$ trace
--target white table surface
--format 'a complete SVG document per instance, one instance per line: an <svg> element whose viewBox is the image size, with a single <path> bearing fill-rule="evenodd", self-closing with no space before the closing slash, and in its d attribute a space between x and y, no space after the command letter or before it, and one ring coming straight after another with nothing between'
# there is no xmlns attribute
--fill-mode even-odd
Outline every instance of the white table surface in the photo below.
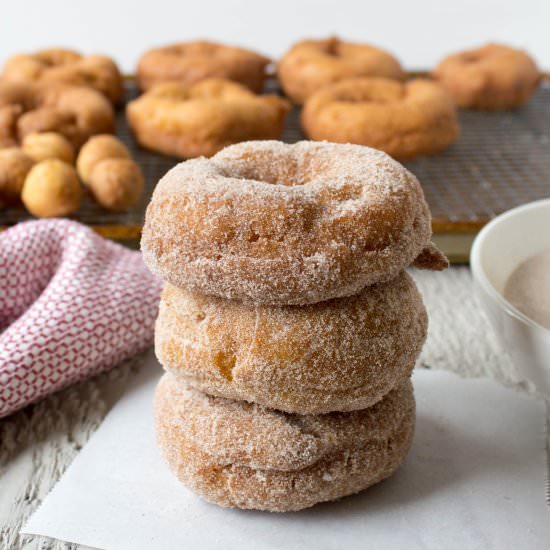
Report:
<svg viewBox="0 0 550 550"><path fill-rule="evenodd" d="M139 55L151 46L203 37L247 46L274 57L280 56L294 41L307 37L320 37L335 33L350 39L378 44L394 52L409 69L430 68L446 53L494 40L506 42L528 49L545 69L550 69L548 26L550 19L550 2L546 0L417 0L386 0L382 2L351 0L202 0L193 1L157 0L153 2L137 2L133 0L95 0L91 2L68 0L20 0L11 2L3 2L0 20L0 65L9 56L15 53L55 45L68 46L87 52L102 52L112 55L126 72L132 72Z"/></svg>
<svg viewBox="0 0 550 550"><path fill-rule="evenodd" d="M20 527L46 496L76 454L97 427L128 381L137 371L140 361L139 357L111 372L67 389L0 422L0 549L31 550L47 548L53 550L78 550L78 546L36 537L17 535ZM468 376L489 376L515 387L520 391L530 391L530 386L517 378L507 357L497 345L492 332L473 297L470 271L465 267L456 267L442 273L414 272L415 277L423 293L430 315L429 337L419 362L420 366L447 369Z"/></svg>

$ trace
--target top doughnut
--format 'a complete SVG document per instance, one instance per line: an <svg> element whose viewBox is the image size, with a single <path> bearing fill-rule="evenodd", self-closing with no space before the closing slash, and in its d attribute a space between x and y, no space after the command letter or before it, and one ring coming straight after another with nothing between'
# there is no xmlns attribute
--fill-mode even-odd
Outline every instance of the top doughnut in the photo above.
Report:
<svg viewBox="0 0 550 550"><path fill-rule="evenodd" d="M65 49L48 49L29 54L20 54L12 57L6 61L1 77L6 81L19 82L60 83L90 87L102 93L112 102L117 102L122 98L123 92L122 78L118 68L112 59L106 56L98 55L83 56L76 51Z"/></svg>
<svg viewBox="0 0 550 550"><path fill-rule="evenodd" d="M460 107L488 110L504 110L516 108L525 103L531 96L536 89L540 78L540 74L534 61L528 54L523 51L499 44L488 44L479 48L454 54L443 59L433 72L433 76L446 88Z"/></svg>
<svg viewBox="0 0 550 550"><path fill-rule="evenodd" d="M310 96L324 86L346 78L364 76L376 76L402 80L406 77L398 60L386 51L367 44L361 44L342 41L335 36L324 40L307 40L296 43L280 60L277 67L278 76L286 95L296 103L301 104Z"/></svg>
<svg viewBox="0 0 550 550"><path fill-rule="evenodd" d="M209 159L200 158L180 163L159 181L147 210L141 245L144 259L150 268L172 285L209 295L248 302L278 305L302 305L355 294L368 285L391 279L411 263L425 268L442 269L448 264L444 256L431 245L431 217L418 180L400 164L384 153L363 146L304 141L291 145L275 141L251 141L227 147Z"/></svg>
<svg viewBox="0 0 550 550"><path fill-rule="evenodd" d="M142 90L148 90L158 83L177 82L190 85L210 77L222 78L239 82L257 93L262 91L265 74L265 67L270 63L269 59L252 51L240 48L207 41L194 41L178 43L147 51L140 59L137 68L137 77L139 85Z"/></svg>

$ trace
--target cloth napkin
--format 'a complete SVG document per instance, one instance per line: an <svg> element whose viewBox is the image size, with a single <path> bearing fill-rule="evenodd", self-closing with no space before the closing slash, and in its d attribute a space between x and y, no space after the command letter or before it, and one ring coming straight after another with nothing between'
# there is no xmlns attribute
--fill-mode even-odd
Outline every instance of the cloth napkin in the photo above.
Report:
<svg viewBox="0 0 550 550"><path fill-rule="evenodd" d="M123 360L145 349L152 344L154 323L162 283L146 269L139 253L102 238L90 229L73 221L55 219L22 223L0 234L0 418L20 408L70 384L113 367Z"/></svg>

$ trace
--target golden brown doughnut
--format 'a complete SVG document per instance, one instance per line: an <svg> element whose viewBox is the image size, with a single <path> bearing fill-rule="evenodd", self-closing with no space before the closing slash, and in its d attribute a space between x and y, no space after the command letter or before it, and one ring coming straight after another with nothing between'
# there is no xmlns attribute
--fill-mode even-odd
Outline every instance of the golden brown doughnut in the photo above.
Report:
<svg viewBox="0 0 550 550"><path fill-rule="evenodd" d="M181 288L223 298L275 305L302 305L355 294L367 286L396 277L399 272L419 258L424 268L442 269L448 265L446 259L431 243L431 216L420 185L415 176L383 152L361 146L304 141L292 145L274 141L255 141L228 147L210 159L196 159L179 164L165 175L157 185L147 210L141 245L144 259L150 269L166 281Z"/></svg>
<svg viewBox="0 0 550 550"><path fill-rule="evenodd" d="M119 212L127 210L136 204L142 196L144 189L144 179L140 168L132 159L124 158L110 158L99 161L93 168L88 183L88 188L96 201L105 208L111 211Z"/></svg>
<svg viewBox="0 0 550 550"><path fill-rule="evenodd" d="M206 41L195 41L175 44L151 50L145 53L138 62L137 71L138 82L142 90L148 90L158 83L175 82L187 85L191 85L208 78L220 78L234 81L242 84L255 92L262 91L265 74L265 69L271 60L263 56L248 50Z"/></svg>
<svg viewBox="0 0 550 550"><path fill-rule="evenodd" d="M61 134L54 132L45 132L43 133L35 133L25 136L21 145L22 150L37 162L52 158L56 158L72 165L74 161L74 149L71 143Z"/></svg>
<svg viewBox="0 0 550 550"><path fill-rule="evenodd" d="M343 41L335 37L322 40L305 40L294 45L283 57L279 62L277 68L278 77L285 92L295 103L301 104L310 96L326 85L348 78L363 76L376 76L394 79L403 80L405 75L398 61L388 52L367 44L360 44Z"/></svg>
<svg viewBox="0 0 550 550"><path fill-rule="evenodd" d="M212 397L190 389L167 373L159 382L154 400L157 441L166 462L179 480L202 497L221 506L282 512L295 511L361 491L389 476L399 467L408 451L414 430L415 406L411 382L407 380L371 408L347 413L332 413L324 415L290 415L258 405Z"/></svg>
<svg viewBox="0 0 550 550"><path fill-rule="evenodd" d="M16 204L20 202L21 192L27 175L34 164L34 160L17 147L0 149L0 205L5 206Z"/></svg>
<svg viewBox="0 0 550 550"><path fill-rule="evenodd" d="M5 143L17 144L27 135L32 133L54 131L63 135L78 149L91 135L114 131L114 114L112 106L102 94L90 88L79 86L57 85L39 85L0 81L0 140Z"/></svg>
<svg viewBox="0 0 550 550"><path fill-rule="evenodd" d="M60 84L66 84L90 87L102 93L112 102L118 102L123 96L123 84L122 77L114 61L106 56L98 55L83 56L77 52L65 49L48 49L29 54L22 54L16 55L7 60L2 71L1 78L6 81L27 83Z"/></svg>
<svg viewBox="0 0 550 550"><path fill-rule="evenodd" d="M356 296L336 299L302 307L249 305L188 292L167 284L162 295L155 333L155 350L160 363L179 379L207 394L252 402L291 413L304 414L319 414L334 411L349 411L370 407L409 375L425 340L427 329L427 314L420 295L411 277L403 272L391 281L366 288Z"/></svg>
<svg viewBox="0 0 550 550"><path fill-rule="evenodd" d="M451 98L441 86L427 79L417 79L402 83L394 80L379 78L352 78L328 85L312 95L306 100L301 116L302 127L309 138L316 140L324 140L341 143L353 143L370 146L384 151L397 159L407 159L420 155L434 153L446 148L456 140L460 133L454 104Z"/></svg>
<svg viewBox="0 0 550 550"><path fill-rule="evenodd" d="M208 79L191 86L176 83L160 84L127 105L128 120L139 143L149 149L181 158L190 158L200 156L211 156L225 146L245 140L278 138L282 133L284 121L290 107L287 101L275 95L256 95L241 85L227 80L215 79Z"/></svg>
<svg viewBox="0 0 550 550"><path fill-rule="evenodd" d="M74 213L80 206L82 191L75 168L59 159L47 159L35 165L28 174L23 187L21 198L28 211L36 217L61 217Z"/></svg>
<svg viewBox="0 0 550 550"><path fill-rule="evenodd" d="M433 72L433 76L446 88L460 107L488 110L499 110L514 109L525 103L532 95L536 89L540 79L540 73L534 61L526 52L503 45L491 43L479 48L454 54L443 59Z"/></svg>
<svg viewBox="0 0 550 550"><path fill-rule="evenodd" d="M77 163L77 171L82 181L86 184L89 182L92 171L96 164L101 161L110 158L123 158L130 159L131 155L125 144L120 141L117 137L109 134L92 136L83 146L78 154Z"/></svg>

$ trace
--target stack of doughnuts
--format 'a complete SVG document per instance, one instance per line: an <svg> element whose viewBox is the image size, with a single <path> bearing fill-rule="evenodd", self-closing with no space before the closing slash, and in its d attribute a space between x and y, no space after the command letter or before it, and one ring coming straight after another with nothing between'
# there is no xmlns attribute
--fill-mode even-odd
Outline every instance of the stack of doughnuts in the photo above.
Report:
<svg viewBox="0 0 550 550"><path fill-rule="evenodd" d="M414 431L415 407L410 375L426 337L427 313L414 282L404 269L410 265L437 270L447 267L447 260L431 243L431 216L417 178L385 153L362 146L301 141L292 145L274 141L253 141L227 147L212 157L190 160L174 167L159 181L147 210L141 245L145 264L165 281L156 328L155 351L166 371L157 388L154 405L158 444L170 469L187 486L207 500L225 507L290 512L355 493L391 475L404 460Z"/></svg>

